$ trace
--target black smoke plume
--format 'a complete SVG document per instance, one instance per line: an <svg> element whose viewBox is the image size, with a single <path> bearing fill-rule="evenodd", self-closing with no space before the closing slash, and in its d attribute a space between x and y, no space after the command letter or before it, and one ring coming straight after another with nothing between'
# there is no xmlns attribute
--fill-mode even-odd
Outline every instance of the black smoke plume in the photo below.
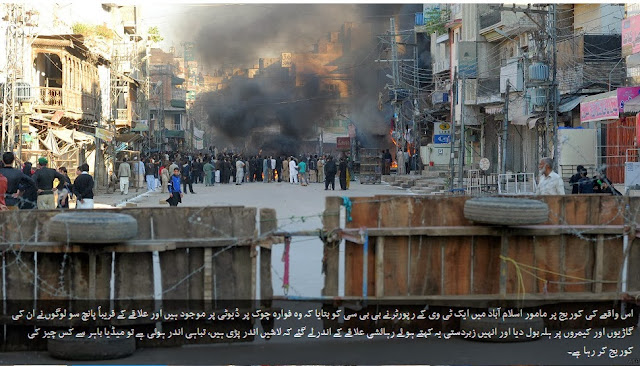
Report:
<svg viewBox="0 0 640 366"><path fill-rule="evenodd" d="M182 22L184 35L195 34L196 52L199 61L208 72L250 68L258 63L259 58L280 57L282 52L303 53L313 51L314 44L330 32L339 32L344 22L353 22L354 28L348 35L343 32L342 37L348 36L348 41L343 44L343 56L333 63L339 73L346 74L352 81L350 98L339 100L329 92L322 90L320 80L329 75L304 75L304 86L296 88L294 76L266 77L251 79L244 77L232 77L225 90L198 96L199 100L206 105L210 123L219 133L219 143L233 145L249 152L271 150L275 153L300 153L302 141L314 139L316 127L321 127L328 121L343 118L337 104L348 102L348 111L343 111L358 128L358 138L366 144L377 144L380 136L388 134L391 112L384 87L390 80L385 77L389 70L374 62L376 58L387 57L378 36L389 31L389 18L395 17L399 29L413 29L414 13L422 10L422 5L296 4L258 4L254 5L233 5L199 6L192 9Z"/></svg>

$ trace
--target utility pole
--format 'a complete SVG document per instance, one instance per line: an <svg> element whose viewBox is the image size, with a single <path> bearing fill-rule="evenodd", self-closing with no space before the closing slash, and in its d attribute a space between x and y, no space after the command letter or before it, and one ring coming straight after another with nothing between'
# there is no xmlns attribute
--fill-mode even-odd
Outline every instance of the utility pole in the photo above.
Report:
<svg viewBox="0 0 640 366"><path fill-rule="evenodd" d="M16 98L18 81L22 78L22 71L23 63L26 16L23 6L20 4L6 4L7 10L6 18L8 22L6 33L6 51L7 55L5 68L6 78L3 91L2 140L2 151L11 151L15 150L16 122L17 115L16 110L18 107ZM22 126L20 126L19 133L22 134ZM18 155L18 160L21 161L22 157Z"/></svg>
<svg viewBox="0 0 640 366"><path fill-rule="evenodd" d="M552 44L552 56L553 60L552 81L552 89L551 87L553 102L553 124L554 122L553 136L554 152L553 157L554 165L553 169L557 171L558 169L558 136L557 105L558 101L557 94L557 54L557 21L556 4L552 4L550 9L552 20L551 32Z"/></svg>
<svg viewBox="0 0 640 366"><path fill-rule="evenodd" d="M506 174L506 162L507 150L508 128L508 122L509 100L510 88L511 84L507 78L506 85L505 104L504 115L502 141L502 151L501 170L501 174Z"/></svg>
<svg viewBox="0 0 640 366"><path fill-rule="evenodd" d="M454 153L455 145L455 124L455 113L456 103L458 92L458 74L456 73L453 80L452 95L451 121L451 135L449 143L450 149L450 156L449 171L450 169L449 189L453 189L455 181L455 151Z"/></svg>
<svg viewBox="0 0 640 366"><path fill-rule="evenodd" d="M399 148L403 146L404 126L401 110L401 106L398 102L398 89L400 84L399 65L397 43L395 33L395 19L390 17L390 32L391 40L390 38L392 58L392 69L393 85L394 99L393 103L394 107L395 129L398 134L397 144L396 149L396 157Z"/></svg>
<svg viewBox="0 0 640 366"><path fill-rule="evenodd" d="M463 75L462 81L461 104L461 119L460 142L460 146L458 154L459 167L458 176L458 182L459 188L464 188L464 172L465 146L465 120L464 111L466 88L466 75Z"/></svg>

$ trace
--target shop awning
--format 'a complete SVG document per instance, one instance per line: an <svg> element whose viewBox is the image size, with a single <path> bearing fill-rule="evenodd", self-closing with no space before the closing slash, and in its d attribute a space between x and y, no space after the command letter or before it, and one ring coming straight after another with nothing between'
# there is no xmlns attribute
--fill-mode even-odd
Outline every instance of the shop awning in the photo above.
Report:
<svg viewBox="0 0 640 366"><path fill-rule="evenodd" d="M145 124L139 123L132 129L130 130L133 132L145 132L149 131L149 126Z"/></svg>
<svg viewBox="0 0 640 366"><path fill-rule="evenodd" d="M624 103L624 112L627 113L635 113L640 112L640 96L636 96L636 97Z"/></svg>
<svg viewBox="0 0 640 366"><path fill-rule="evenodd" d="M132 133L128 133L130 134L119 134L115 136L115 140L118 142L131 143L142 139L142 136L138 134Z"/></svg>
<svg viewBox="0 0 640 366"><path fill-rule="evenodd" d="M510 122L514 125L528 126L530 129L535 127L536 124L538 120L543 118L542 116L538 115L521 115L523 116L518 116L513 118Z"/></svg>
<svg viewBox="0 0 640 366"><path fill-rule="evenodd" d="M580 104L585 97L586 96L577 96L563 103L558 106L558 112L560 113L564 113L568 112L572 110Z"/></svg>

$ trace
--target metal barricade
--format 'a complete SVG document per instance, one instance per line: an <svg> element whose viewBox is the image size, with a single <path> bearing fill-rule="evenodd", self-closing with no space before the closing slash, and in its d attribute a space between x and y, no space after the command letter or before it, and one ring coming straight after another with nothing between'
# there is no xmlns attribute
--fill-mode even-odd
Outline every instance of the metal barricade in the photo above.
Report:
<svg viewBox="0 0 640 366"><path fill-rule="evenodd" d="M506 195L531 195L535 194L536 184L534 173L508 173L506 174L498 174L498 193Z"/></svg>

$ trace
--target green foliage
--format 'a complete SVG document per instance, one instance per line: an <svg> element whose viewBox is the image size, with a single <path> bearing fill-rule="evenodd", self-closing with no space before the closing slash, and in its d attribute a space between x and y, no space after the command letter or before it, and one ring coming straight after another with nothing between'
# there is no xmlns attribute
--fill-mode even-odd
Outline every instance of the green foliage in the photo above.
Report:
<svg viewBox="0 0 640 366"><path fill-rule="evenodd" d="M87 38L94 37L102 37L109 40L114 38L114 33L111 29L104 25L93 25L82 23L76 23L72 25L72 30L74 34L80 34Z"/></svg>
<svg viewBox="0 0 640 366"><path fill-rule="evenodd" d="M156 43L163 41L164 39L160 34L159 30L157 26L153 26L155 27L150 27L148 30L148 39L153 42Z"/></svg>
<svg viewBox="0 0 640 366"><path fill-rule="evenodd" d="M447 31L445 27L446 22L448 21L450 16L450 12L448 9L444 9L432 8L425 12L424 16L425 18L425 27L428 33L445 34Z"/></svg>

